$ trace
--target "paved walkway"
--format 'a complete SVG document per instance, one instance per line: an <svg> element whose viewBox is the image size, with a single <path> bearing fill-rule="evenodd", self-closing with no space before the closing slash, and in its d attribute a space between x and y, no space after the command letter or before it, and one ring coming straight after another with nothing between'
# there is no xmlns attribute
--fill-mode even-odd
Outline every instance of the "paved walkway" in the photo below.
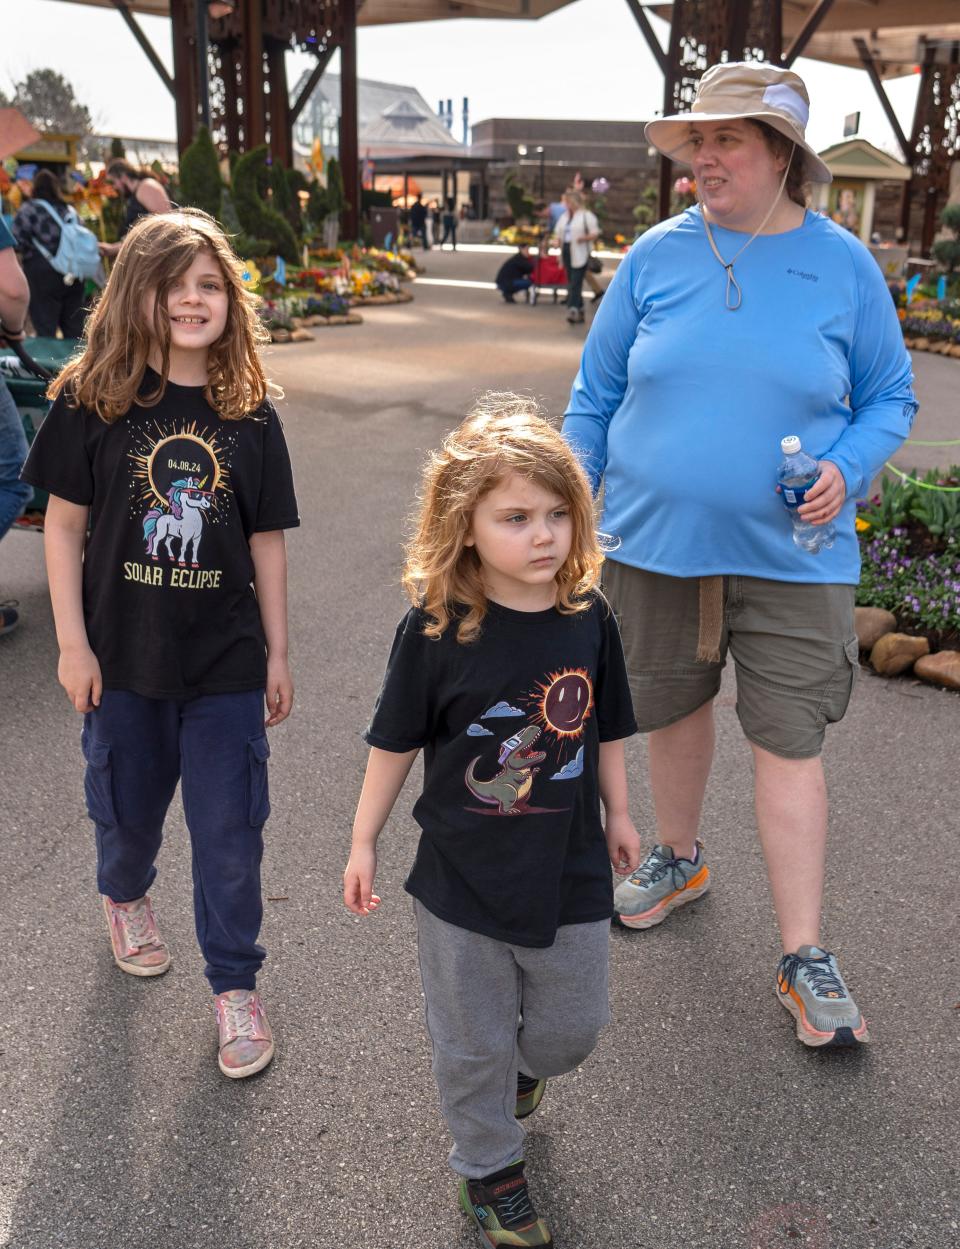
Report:
<svg viewBox="0 0 960 1249"><path fill-rule="evenodd" d="M59 689L39 537L15 532L0 547L0 590L21 600L25 626L0 644L0 784L3 794L0 931L6 956L0 1128L0 1243L22 1249L105 1249L134 1242L163 1249L465 1249L475 1243L456 1210L422 1022L410 907L401 887L416 841L405 796L381 841L381 914L361 924L340 906L339 885L365 753L361 738L402 603L397 586L400 535L422 456L485 387L524 388L560 412L584 336L549 305L504 307L485 289L425 285L408 306L369 310L365 328L318 331L315 343L275 348L269 364L288 392L284 408L305 526L290 538L293 653L299 700L293 718L273 734L273 809L265 868L267 969L261 982L281 1041L277 1060L261 1078L231 1084L216 1071L213 1024L192 931L188 853L179 805L172 814L155 895L174 954L174 969L157 982L131 980L114 970L94 890L92 841L82 802L77 720ZM527 1160L560 1249L947 1249L960 1239L958 1113L960 1044L956 766L960 701L956 695L863 674L847 719L831 733L826 757L833 812L825 931L870 1019L875 1044L862 1054L815 1055L799 1047L771 989L778 947L752 815L749 751L738 732L729 682L718 699L718 751L703 825L716 877L713 893L654 932L612 934L614 1023L583 1070L553 1084L529 1131ZM920 438L956 437L957 361L919 357ZM495 255L431 256L429 277L482 282L496 269ZM639 740L630 745L634 816L647 836L652 824Z"/></svg>

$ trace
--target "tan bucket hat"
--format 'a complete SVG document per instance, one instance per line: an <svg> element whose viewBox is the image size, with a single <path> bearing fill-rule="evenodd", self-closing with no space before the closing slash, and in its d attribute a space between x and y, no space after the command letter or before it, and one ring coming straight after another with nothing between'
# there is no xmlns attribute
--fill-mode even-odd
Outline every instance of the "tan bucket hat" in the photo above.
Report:
<svg viewBox="0 0 960 1249"><path fill-rule="evenodd" d="M804 175L807 181L826 183L832 182L832 173L806 141L805 130L809 115L809 97L803 80L792 71L763 62L732 62L713 66L701 76L690 112L667 116L647 123L645 131L648 142L672 160L690 163L689 133L691 125L697 121L714 122L737 119L752 119L765 122L795 143L804 153Z"/></svg>

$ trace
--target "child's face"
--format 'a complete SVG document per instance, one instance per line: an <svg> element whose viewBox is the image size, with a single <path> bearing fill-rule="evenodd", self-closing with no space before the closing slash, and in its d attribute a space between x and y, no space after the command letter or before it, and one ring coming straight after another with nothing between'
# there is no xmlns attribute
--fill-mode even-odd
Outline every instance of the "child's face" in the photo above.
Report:
<svg viewBox="0 0 960 1249"><path fill-rule="evenodd" d="M556 589L555 578L571 551L573 524L569 505L563 498L516 474L510 474L481 499L474 510L464 546L474 546L481 562L485 588L490 598L506 606L526 610L546 609L555 603Z"/></svg>
<svg viewBox="0 0 960 1249"><path fill-rule="evenodd" d="M203 251L197 255L189 269L175 279L168 294L166 310L170 321L171 351L206 351L221 338L226 327L229 307L229 298L226 281L213 254ZM155 291L148 291L144 297L143 311L148 323L152 325Z"/></svg>

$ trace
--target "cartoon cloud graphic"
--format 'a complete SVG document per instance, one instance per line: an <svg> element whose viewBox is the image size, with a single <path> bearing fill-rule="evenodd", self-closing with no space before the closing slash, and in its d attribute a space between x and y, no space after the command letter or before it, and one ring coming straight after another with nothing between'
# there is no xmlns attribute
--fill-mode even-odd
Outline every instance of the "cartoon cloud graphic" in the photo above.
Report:
<svg viewBox="0 0 960 1249"><path fill-rule="evenodd" d="M565 764L560 771L552 775L549 780L560 780L573 779L581 775L583 771L583 756L584 748L582 744L577 752L576 756Z"/></svg>

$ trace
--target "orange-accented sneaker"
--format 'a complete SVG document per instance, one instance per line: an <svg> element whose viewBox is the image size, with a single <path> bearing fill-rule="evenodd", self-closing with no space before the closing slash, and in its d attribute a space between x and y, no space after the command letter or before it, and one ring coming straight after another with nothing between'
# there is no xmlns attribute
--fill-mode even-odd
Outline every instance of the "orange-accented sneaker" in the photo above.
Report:
<svg viewBox="0 0 960 1249"><path fill-rule="evenodd" d="M103 895L103 908L107 919L113 953L117 966L126 973L141 977L159 976L168 970L171 961L168 949L160 934L149 896L125 903L118 903Z"/></svg>
<svg viewBox="0 0 960 1249"><path fill-rule="evenodd" d="M705 861L702 842L697 840L697 857L695 861L675 857L672 847L658 843L631 876L616 887L614 898L615 911L620 923L629 928L646 929L661 923L675 909L702 896L710 887L710 873Z"/></svg>
<svg viewBox="0 0 960 1249"><path fill-rule="evenodd" d="M777 999L795 1018L797 1038L807 1047L854 1047L870 1041L868 1027L845 983L832 953L818 947L806 945L782 957L777 974Z"/></svg>
<svg viewBox="0 0 960 1249"><path fill-rule="evenodd" d="M271 1030L259 995L256 991L237 989L227 991L215 997L215 1008L217 1017L219 1037L218 1063L221 1071L230 1078L243 1078L259 1072L269 1064L274 1054L274 1044Z"/></svg>

